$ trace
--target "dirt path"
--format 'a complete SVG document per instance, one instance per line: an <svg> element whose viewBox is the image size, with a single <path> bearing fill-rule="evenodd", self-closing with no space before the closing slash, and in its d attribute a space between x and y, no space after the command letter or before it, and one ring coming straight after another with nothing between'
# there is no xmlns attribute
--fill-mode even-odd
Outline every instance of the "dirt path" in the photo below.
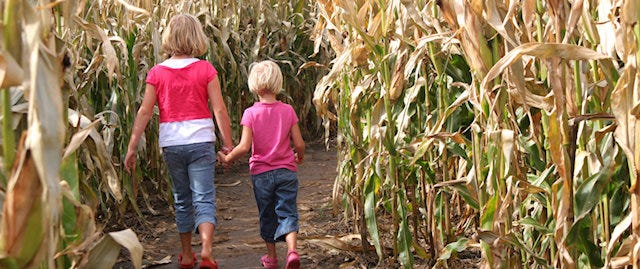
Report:
<svg viewBox="0 0 640 269"><path fill-rule="evenodd" d="M300 218L299 251L303 268L361 268L358 266L354 267L359 256L348 249L357 244L359 240L347 234L348 224L340 220L340 215L336 216L332 214L331 196L336 172L336 152L332 149L328 151L321 145L308 145L305 163L299 167L298 175L300 180L298 203ZM260 268L259 259L265 252L263 243L259 235L257 210L254 199L247 164L239 162L223 173L216 175L218 215L218 224L214 240L214 254L220 268ZM136 231L144 247L143 265L148 268L178 268L176 255L180 252L180 248L173 219L173 213L166 207L156 209L163 213L158 216L149 216L152 231ZM280 268L284 268L284 259L286 252L286 245L280 242L277 246L279 256ZM132 266L126 261L117 264L115 268L129 268ZM194 248L199 253L199 240L194 235ZM340 237L344 240L334 240Z"/></svg>

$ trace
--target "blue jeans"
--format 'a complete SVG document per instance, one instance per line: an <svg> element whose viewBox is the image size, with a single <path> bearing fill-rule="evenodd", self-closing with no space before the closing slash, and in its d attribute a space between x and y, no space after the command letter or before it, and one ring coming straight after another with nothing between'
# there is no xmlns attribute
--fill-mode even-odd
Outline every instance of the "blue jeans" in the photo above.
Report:
<svg viewBox="0 0 640 269"><path fill-rule="evenodd" d="M215 226L217 222L216 215L216 207L215 198L216 194L214 182L216 154L213 142L201 143L164 147L162 152L164 160L167 166L172 180L174 200L175 215L177 227L179 233L185 233L190 232L197 228L201 223L211 223Z"/></svg>
<svg viewBox="0 0 640 269"><path fill-rule="evenodd" d="M251 176L254 188L254 193L259 212L260 228L261 236L265 242L272 243L285 240L286 235L299 229L298 222L297 202L298 182L297 173L284 168L269 171Z"/></svg>

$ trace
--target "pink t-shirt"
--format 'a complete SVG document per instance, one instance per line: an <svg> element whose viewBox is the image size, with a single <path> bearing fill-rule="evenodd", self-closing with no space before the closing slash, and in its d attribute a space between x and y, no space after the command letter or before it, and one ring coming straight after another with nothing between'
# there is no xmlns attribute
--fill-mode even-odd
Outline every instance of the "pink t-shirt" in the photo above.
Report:
<svg viewBox="0 0 640 269"><path fill-rule="evenodd" d="M217 74L216 70L208 61L200 60L181 68L172 68L161 65L154 66L148 73L146 83L154 86L156 90L157 101L160 112L160 122L176 122L196 119L211 118L212 116L208 106L208 96L207 87L208 83L212 81Z"/></svg>
<svg viewBox="0 0 640 269"><path fill-rule="evenodd" d="M253 175L281 168L285 168L295 172L297 168L295 161L295 156L291 144L291 128L299 121L292 106L281 102L269 103L257 102L253 105L245 110L241 121L241 125L251 128L253 137L252 146L252 154L249 160L250 172Z"/></svg>

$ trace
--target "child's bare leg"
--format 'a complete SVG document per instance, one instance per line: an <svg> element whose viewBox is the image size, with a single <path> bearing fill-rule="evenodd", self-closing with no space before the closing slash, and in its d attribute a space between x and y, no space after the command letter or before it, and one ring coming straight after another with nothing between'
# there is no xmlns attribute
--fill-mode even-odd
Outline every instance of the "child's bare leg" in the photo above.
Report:
<svg viewBox="0 0 640 269"><path fill-rule="evenodd" d="M276 247L275 243L273 243L265 242L265 243L267 250L267 254L269 258L277 258Z"/></svg>
<svg viewBox="0 0 640 269"><path fill-rule="evenodd" d="M291 233L287 234L285 238L287 246L288 251L295 250L296 250L297 246L297 232L293 231L295 232L289 232Z"/></svg>
<svg viewBox="0 0 640 269"><path fill-rule="evenodd" d="M200 230L200 235L202 243L201 258L206 258L210 260L213 260L212 253L212 249L214 230L214 226L212 223L204 222L205 223L201 223L198 227L199 232Z"/></svg>
<svg viewBox="0 0 640 269"><path fill-rule="evenodd" d="M286 241L288 250L285 269L299 269L300 267L300 262L299 255L296 249L297 245L297 232L294 231L286 235Z"/></svg>
<svg viewBox="0 0 640 269"><path fill-rule="evenodd" d="M186 233L179 233L182 250L182 264L190 264L193 259L193 253L191 243L192 232L188 232Z"/></svg>

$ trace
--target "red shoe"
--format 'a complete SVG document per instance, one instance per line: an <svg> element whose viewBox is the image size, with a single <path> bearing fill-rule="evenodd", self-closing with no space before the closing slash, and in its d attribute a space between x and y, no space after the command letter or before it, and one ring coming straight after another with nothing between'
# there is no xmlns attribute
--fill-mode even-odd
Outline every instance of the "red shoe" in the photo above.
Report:
<svg viewBox="0 0 640 269"><path fill-rule="evenodd" d="M211 261L211 260L207 258L203 258L201 262L200 263L200 269L218 269L218 266L216 261L215 260Z"/></svg>
<svg viewBox="0 0 640 269"><path fill-rule="evenodd" d="M292 250L287 253L287 260L286 264L285 269L299 269L300 267L300 262L299 255L296 250Z"/></svg>
<svg viewBox="0 0 640 269"><path fill-rule="evenodd" d="M197 260L196 254L194 252L192 262L189 264L184 264L182 263L183 257L181 252L178 257L178 260L179 268L184 269L190 269L194 267Z"/></svg>
<svg viewBox="0 0 640 269"><path fill-rule="evenodd" d="M261 257L260 261L263 267L267 269L277 269L278 267L278 262L277 258L271 258L267 256L269 255L265 255Z"/></svg>

